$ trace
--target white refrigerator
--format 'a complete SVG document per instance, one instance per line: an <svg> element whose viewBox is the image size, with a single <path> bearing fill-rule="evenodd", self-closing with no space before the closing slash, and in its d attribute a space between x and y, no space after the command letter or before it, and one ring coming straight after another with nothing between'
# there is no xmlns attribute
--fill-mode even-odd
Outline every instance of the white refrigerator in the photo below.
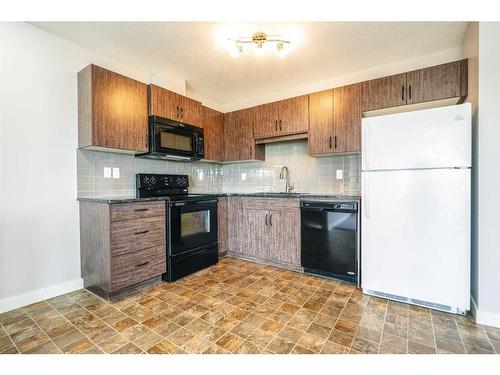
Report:
<svg viewBox="0 0 500 375"><path fill-rule="evenodd" d="M463 314L470 308L471 142L471 107L469 103L457 105L362 119L362 183L361 256L361 282L364 293L450 312Z"/></svg>

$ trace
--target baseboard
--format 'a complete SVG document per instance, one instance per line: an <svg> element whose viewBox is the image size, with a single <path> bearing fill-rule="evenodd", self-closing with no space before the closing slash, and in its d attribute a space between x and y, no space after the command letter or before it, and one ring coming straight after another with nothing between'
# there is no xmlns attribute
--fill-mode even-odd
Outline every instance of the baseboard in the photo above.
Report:
<svg viewBox="0 0 500 375"><path fill-rule="evenodd" d="M0 313L8 311L34 303L51 298L83 288L83 279L79 278L79 279L72 280L64 283L58 284L45 288L32 291L0 300Z"/></svg>
<svg viewBox="0 0 500 375"><path fill-rule="evenodd" d="M474 318L476 323L495 327L500 328L500 313L493 313L479 310L476 303L471 296L471 313Z"/></svg>

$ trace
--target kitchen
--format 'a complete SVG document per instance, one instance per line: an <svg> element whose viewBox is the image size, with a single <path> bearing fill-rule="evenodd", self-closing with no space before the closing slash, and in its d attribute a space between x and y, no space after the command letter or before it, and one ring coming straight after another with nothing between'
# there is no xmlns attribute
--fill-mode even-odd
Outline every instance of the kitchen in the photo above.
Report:
<svg viewBox="0 0 500 375"><path fill-rule="evenodd" d="M249 86L249 95L238 94L229 105L218 105L187 86L197 87L205 94L216 87L183 80L163 71L151 75L145 58L144 73L135 69L144 56L130 55L130 66L116 50L117 64L104 45L138 34L129 44L143 43L150 27L164 27L177 36L215 26L196 23L155 25L122 23L114 24L38 22L2 25L20 45L39 44L40 51L23 48L24 61L42 54L41 65L28 73L42 89L44 80L60 81L61 92L72 93L60 112L61 94L45 97L46 116L63 125L50 130L52 139L27 126L20 133L29 136L24 148L60 145L67 157L59 162L51 181L44 179L41 188L10 183L5 187L22 195L46 189L48 211L18 207L33 223L57 217L59 226L48 226L34 237L47 244L60 230L65 246L54 245L54 253L33 251L33 262L24 261L37 282L23 286L14 276L15 268L2 270L0 337L4 353L225 354L337 354L350 353L379 354L498 353L500 344L495 303L488 300L489 289L496 281L484 282L485 262L497 263L471 245L482 232L475 226L478 173L478 121L488 121L488 114L477 115L478 102L485 101L481 109L490 109L487 95L481 95L481 68L493 83L499 78L490 70L498 56L490 56L476 45L492 46L498 23L457 22L415 23L423 41L426 33L439 33L441 44L431 51L416 43L422 56L400 53L397 59L388 56L381 69L366 68L320 84L256 95L256 88ZM273 68L291 60L301 51L293 50L278 60L275 49L267 48L263 57L252 56L252 48L280 43L288 39L259 29L236 42L238 58L218 50L234 65L273 58ZM386 35L401 25L359 24L340 27L381 32L388 39L386 52L399 42ZM51 53L79 56L64 63L64 75L51 68L42 46L51 44ZM43 156L44 172L62 153ZM15 231L22 248L32 246L22 232ZM22 254L5 255L5 261L20 262ZM67 198L65 208L56 203L59 193ZM255 70L251 79L271 79ZM475 47L486 56L478 65ZM308 29L335 27L303 24ZM43 71L52 72L49 79L37 75ZM56 280L38 270L51 270ZM96 45L96 52L88 52L90 43Z"/></svg>

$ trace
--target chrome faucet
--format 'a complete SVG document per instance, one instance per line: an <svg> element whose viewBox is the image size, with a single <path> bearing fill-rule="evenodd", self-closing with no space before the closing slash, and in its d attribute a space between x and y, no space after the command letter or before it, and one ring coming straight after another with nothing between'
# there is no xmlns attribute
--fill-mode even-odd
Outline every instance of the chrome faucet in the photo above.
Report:
<svg viewBox="0 0 500 375"><path fill-rule="evenodd" d="M280 179L284 179L286 180L285 191L286 193L291 192L294 188L293 184L290 184L290 173L288 168L286 167L288 166L283 166L281 169L279 177ZM284 175L285 173L283 172L286 172L286 176Z"/></svg>

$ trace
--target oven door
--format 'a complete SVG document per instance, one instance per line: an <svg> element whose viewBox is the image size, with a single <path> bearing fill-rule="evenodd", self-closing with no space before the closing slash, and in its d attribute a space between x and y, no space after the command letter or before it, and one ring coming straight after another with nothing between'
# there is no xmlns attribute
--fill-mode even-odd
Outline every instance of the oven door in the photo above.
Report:
<svg viewBox="0 0 500 375"><path fill-rule="evenodd" d="M186 202L172 202L170 210L170 240L171 244L170 249L170 255L174 255L217 242L217 200L210 200L208 201Z"/></svg>
<svg viewBox="0 0 500 375"><path fill-rule="evenodd" d="M154 152L165 154L182 156L192 158L196 157L196 133L191 130L185 129L181 127L173 127L157 125L154 128Z"/></svg>

